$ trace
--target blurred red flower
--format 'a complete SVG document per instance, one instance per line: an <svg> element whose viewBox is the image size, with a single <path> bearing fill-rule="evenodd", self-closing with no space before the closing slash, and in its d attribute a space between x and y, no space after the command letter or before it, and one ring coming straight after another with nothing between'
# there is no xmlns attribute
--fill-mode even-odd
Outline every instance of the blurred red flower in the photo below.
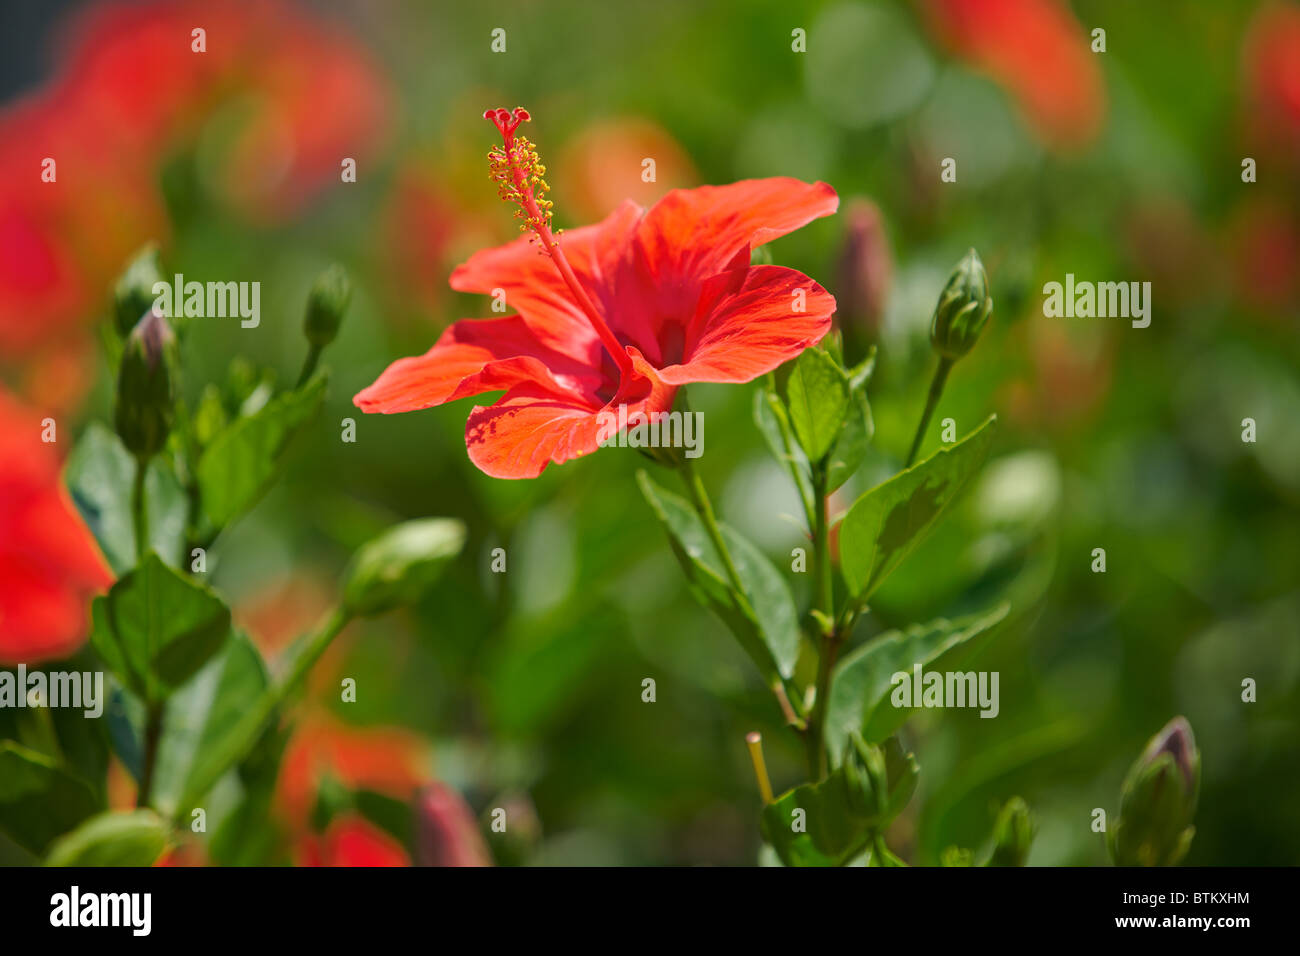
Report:
<svg viewBox="0 0 1300 956"><path fill-rule="evenodd" d="M959 56L989 73L1016 97L1035 129L1048 144L1058 147L1078 147L1088 144L1100 130L1106 104L1101 72L1082 27L1061 0L922 0L934 33Z"/></svg>
<svg viewBox="0 0 1300 956"><path fill-rule="evenodd" d="M394 837L370 823L356 812L341 813L333 819L322 837L312 836L306 837L299 843L299 865L313 867L399 867L410 866L410 859L406 851Z"/></svg>
<svg viewBox="0 0 1300 956"><path fill-rule="evenodd" d="M368 159L388 125L389 97L378 68L347 35L281 0L218 3L182 2L100 3L79 14L64 32L55 78L47 86L0 110L0 350L34 362L50 349L73 348L126 257L147 240L165 238L166 224L156 178L162 163L180 147L196 142L224 154L199 164L214 191L246 218L262 223L292 214L328 181L338 181L342 158ZM193 51L192 30L205 29L204 52ZM41 179L46 157L56 162L54 181ZM200 136L215 123L221 136Z"/></svg>
<svg viewBox="0 0 1300 956"><path fill-rule="evenodd" d="M390 413L426 408L464 397L504 389L506 394L492 407L475 406L466 424L469 458L488 475L505 478L536 477L549 465L591 453L599 444L603 412L652 415L670 410L677 387L692 382L746 382L780 365L826 335L836 303L825 289L799 272L778 266L750 266L751 249L835 211L839 200L829 185L777 178L673 191L648 211L627 200L601 223L566 232L561 243L553 236L542 168L530 143L513 134L526 111L488 111L502 132L506 146L493 152L494 174L504 197L518 203L532 237L476 253L450 276L454 290L491 294L501 289L515 316L454 322L425 355L398 360L353 400L362 411ZM542 255L529 239L540 240Z"/></svg>
<svg viewBox="0 0 1300 956"><path fill-rule="evenodd" d="M426 743L416 734L399 728L381 727L368 728L350 727L330 718L309 715L299 723L284 753L278 784L277 801L287 820L295 826L304 826L309 817L320 786L327 776L348 788L369 790L400 800L411 800L419 787L430 779L431 760Z"/></svg>
<svg viewBox="0 0 1300 956"><path fill-rule="evenodd" d="M669 133L655 123L639 118L619 118L602 121L585 128L564 148L557 185L566 199L572 202L574 215L584 218L597 218L627 198L645 206L650 206L672 189L686 187L698 182L698 175L688 155ZM653 176L648 176L651 170L645 160L653 160Z"/></svg>
<svg viewBox="0 0 1300 956"><path fill-rule="evenodd" d="M1243 53L1245 92L1253 134L1283 149L1293 150L1300 147L1300 7L1291 4L1271 3L1262 7L1255 15L1247 31Z"/></svg>
<svg viewBox="0 0 1300 956"><path fill-rule="evenodd" d="M112 575L62 488L57 444L42 441L42 416L0 389L0 663L34 662L69 655L81 645L89 630L88 600L111 583Z"/></svg>

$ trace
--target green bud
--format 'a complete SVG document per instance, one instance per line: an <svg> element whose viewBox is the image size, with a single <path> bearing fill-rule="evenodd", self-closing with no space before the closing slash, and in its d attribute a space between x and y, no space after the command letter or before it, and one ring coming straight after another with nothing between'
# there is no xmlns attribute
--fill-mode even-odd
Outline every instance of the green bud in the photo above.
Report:
<svg viewBox="0 0 1300 956"><path fill-rule="evenodd" d="M1111 851L1116 865L1141 866L1175 866L1188 852L1194 833L1193 820L1198 798L1200 775L1200 758L1191 729L1185 718L1179 716L1170 721L1148 744L1143 753L1131 767L1123 786L1120 817L1111 834Z"/></svg>
<svg viewBox="0 0 1300 956"><path fill-rule="evenodd" d="M398 525L358 550L345 576L343 590L344 610L351 615L374 616L398 607L415 603L437 578L448 561L462 550L465 539L465 525L453 519L431 518L408 521Z"/></svg>
<svg viewBox="0 0 1300 956"><path fill-rule="evenodd" d="M338 264L331 266L317 277L309 293L304 322L304 332L310 344L317 348L323 348L331 343L336 337L351 298L351 286L346 271Z"/></svg>
<svg viewBox="0 0 1300 956"><path fill-rule="evenodd" d="M976 251L972 248L952 272L936 306L931 325L931 343L935 351L945 358L956 360L968 353L974 345L991 313L993 304L984 267Z"/></svg>
<svg viewBox="0 0 1300 956"><path fill-rule="evenodd" d="M131 331L125 344L118 377L115 415L115 427L125 446L137 458L148 459L161 450L171 429L173 416L173 392L172 367L174 360L175 337L165 318L152 307Z"/></svg>
<svg viewBox="0 0 1300 956"><path fill-rule="evenodd" d="M855 730L846 746L842 767L848 805L851 812L873 828L882 828L903 810L914 792L919 771L913 755L904 752L896 737L892 737L880 745L867 744Z"/></svg>
<svg viewBox="0 0 1300 956"><path fill-rule="evenodd" d="M115 327L122 336L127 336L151 308L156 298L153 289L155 283L163 281L157 244L150 243L137 252L117 281L113 290L113 310Z"/></svg>
<svg viewBox="0 0 1300 956"><path fill-rule="evenodd" d="M1021 797L1014 797L1003 806L994 825L992 855L987 865L995 867L1024 867L1034 835L1034 828L1028 805Z"/></svg>

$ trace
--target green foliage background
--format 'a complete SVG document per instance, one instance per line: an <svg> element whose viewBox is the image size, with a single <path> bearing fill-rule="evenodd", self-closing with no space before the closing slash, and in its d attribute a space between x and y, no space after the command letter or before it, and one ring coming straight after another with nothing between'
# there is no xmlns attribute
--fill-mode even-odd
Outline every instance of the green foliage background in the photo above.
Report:
<svg viewBox="0 0 1300 956"><path fill-rule="evenodd" d="M291 384L302 358L301 305L312 276L331 259L345 262L355 281L353 308L326 360L332 371L322 424L301 439L285 479L212 550L212 583L238 606L268 582L306 575L332 582L354 547L397 519L433 514L462 518L470 530L465 552L418 609L353 624L344 672L358 680L358 702L331 706L348 723L408 725L436 742L435 775L461 789L478 812L521 790L535 802L543 836L522 858L531 863L752 864L759 856L759 805L743 734L761 729L776 791L803 781L802 750L724 625L694 602L634 474L648 463L632 450L605 450L528 482L496 482L469 465L462 432L472 402L401 416L361 416L349 399L396 357L425 351L448 320L490 313L486 299L444 291L431 304L395 299L375 226L402 158L420 154L500 241L513 229L475 158L492 144L482 108L525 104L535 117L529 133L553 168L565 144L596 119L632 115L652 119L680 143L706 183L777 174L829 181L845 201L868 196L882 208L896 265L870 396L876 429L871 460L847 491L858 493L899 467L929 385L928 314L950 266L973 245L987 262L996 310L977 347L955 370L934 421L954 417L962 435L996 411L1000 421L989 463L932 536L881 586L852 643L880 631L1011 602L1012 614L977 666L1001 672L1001 715L988 721L971 711L917 714L902 733L921 764L920 788L889 841L909 861L934 863L947 845L979 846L1006 797L1023 795L1039 823L1030 864L1103 864L1104 839L1089 829L1093 807L1116 813L1122 775L1148 738L1176 712L1188 716L1203 754L1203 788L1189 865L1300 861L1300 547L1300 394L1296 313L1259 312L1176 256L1159 277L1130 230L1133 213L1163 202L1182 208L1199 228L1218 231L1247 189L1294 204L1267 168L1254 186L1240 182L1240 45L1253 4L1073 3L1079 21L1108 28L1106 127L1086 152L1059 157L1039 145L1004 90L944 56L909 4L749 1L733 3L389 4L342 9L394 76L402 106L399 135L355 186L330 192L292 226L252 232L185 184L198 159L180 155L168 169L175 238L165 253L169 271L262 281L263 322L255 332L199 322L189 348L188 387L221 378L232 356L245 353ZM691 388L706 425L701 471L725 520L762 545L780 568L801 540L798 500L751 422L754 386ZM1068 272L1097 280L1154 279L1152 325L1042 317L1040 287ZM805 271L836 293L845 216L821 220L771 246L774 261ZM1084 369L1073 379L1044 366L1034 344L1048 323ZM104 374L85 418L108 419L112 387ZM959 184L939 186L937 157L959 155ZM490 53L489 31L507 27L509 54ZM791 54L790 29L807 28L809 53ZM508 574L488 572L492 548L507 548ZM871 107L892 114L880 123L845 125ZM357 443L340 442L338 421L357 418ZM1258 421L1258 443L1241 443L1241 418ZM1240 702L1242 678L1258 681L1258 703ZM558 224L572 226L563 189L555 191ZM1090 572L1095 547L1106 548L1107 573ZM641 702L643 678L657 681L657 703ZM443 276L470 250L448 248Z"/></svg>

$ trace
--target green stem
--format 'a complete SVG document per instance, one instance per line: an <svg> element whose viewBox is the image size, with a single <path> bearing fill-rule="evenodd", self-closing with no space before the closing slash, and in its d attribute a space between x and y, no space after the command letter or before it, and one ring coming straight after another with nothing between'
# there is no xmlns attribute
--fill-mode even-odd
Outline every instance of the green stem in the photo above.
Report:
<svg viewBox="0 0 1300 956"><path fill-rule="evenodd" d="M925 407L914 438L906 463L904 467L909 469L915 460L930 420L942 394L949 373L955 360L947 357L941 357L930 386Z"/></svg>
<svg viewBox="0 0 1300 956"><path fill-rule="evenodd" d="M137 807L146 807L150 805L157 760L157 755L163 730L164 704L159 702L149 704L146 719L143 746L143 764L137 799Z"/></svg>
<svg viewBox="0 0 1300 956"><path fill-rule="evenodd" d="M680 466L684 480L693 503L722 562L730 583L737 596L738 600L744 603L743 610L752 615L752 608L749 604L747 593L723 536L706 490L690 459L683 456Z"/></svg>
<svg viewBox="0 0 1300 956"><path fill-rule="evenodd" d="M832 674L841 643L840 635L834 631L824 636L819 648L818 670L813 706L808 718L808 728L805 740L805 747L810 777L813 782L820 780L828 770L825 747L825 723L827 714Z"/></svg>
<svg viewBox="0 0 1300 956"><path fill-rule="evenodd" d="M827 516L827 476L825 467L821 464L814 466L814 502L815 512L812 530L814 538L814 558L817 587L817 608L830 619L833 613L833 571L830 557L829 526Z"/></svg>
<svg viewBox="0 0 1300 956"><path fill-rule="evenodd" d="M135 461L135 469L132 492L132 510L136 549L136 564L141 564L148 550L149 542L147 503L145 493L145 482L148 460L138 456Z"/></svg>
<svg viewBox="0 0 1300 956"><path fill-rule="evenodd" d="M310 379L316 368L319 359L323 351L321 347L315 344L311 344L307 354L295 388L301 388Z"/></svg>
<svg viewBox="0 0 1300 956"><path fill-rule="evenodd" d="M838 653L841 631L832 624L823 624L816 642L818 653L818 666L812 710L809 715L805 746L810 777L814 781L821 779L827 768L824 737L824 730L833 668ZM813 527L816 592L814 606L820 613L819 621L829 622L834 620L834 593L829 541L829 523L827 519L827 472L824 462L818 462L813 467L814 501L815 513Z"/></svg>
<svg viewBox="0 0 1300 956"><path fill-rule="evenodd" d="M315 632L300 638L291 654L289 667L282 680L266 691L246 710L226 736L223 745L216 749L205 763L199 767L175 809L178 819L187 815L221 777L247 755L259 740L276 709L283 703L350 620L350 616L341 607L335 609Z"/></svg>

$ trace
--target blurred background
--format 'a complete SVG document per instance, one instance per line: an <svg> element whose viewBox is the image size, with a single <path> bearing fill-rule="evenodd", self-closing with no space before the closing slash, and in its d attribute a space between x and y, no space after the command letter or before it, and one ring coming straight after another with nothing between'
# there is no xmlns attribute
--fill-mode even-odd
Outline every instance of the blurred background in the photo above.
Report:
<svg viewBox="0 0 1300 956"><path fill-rule="evenodd" d="M956 370L934 420L953 417L961 434L995 411L1003 422L991 462L941 528L887 582L855 636L1012 600L1013 620L976 666L1001 672L999 719L964 711L916 716L903 731L922 768L921 788L889 842L909 862L933 863L948 845L980 846L1003 799L1023 795L1040 825L1030 864L1103 864L1106 849L1090 826L1093 807L1116 813L1121 776L1149 737L1177 712L1188 716L1203 754L1203 789L1189 865L1300 862L1300 379L1300 4L943 0L435 4L403 0L275 2L7 2L0 12L0 387L25 405L59 415L67 434L111 415L111 386L99 342L113 279L141 244L158 240L168 275L262 282L262 325L196 322L186 346L186 393L223 380L240 355L291 383L302 361L301 308L313 276L333 260L349 268L357 291L339 340L324 355L333 375L322 425L300 441L284 481L212 549L210 577L269 659L320 616L351 549L393 521L419 515L456 515L471 528L465 557L419 610L354 624L314 674L284 770L302 773L260 827L245 861L302 861L290 834L320 828L320 795L335 785L403 800L420 781L438 780L465 796L499 864L750 864L759 860L759 804L743 734L761 729L777 791L803 780L801 748L724 626L690 598L661 530L635 487L636 451L610 449L517 483L486 478L467 461L462 430L472 401L403 416L362 416L350 399L397 357L424 352L451 320L491 314L488 299L450 292L447 274L476 248L512 239L516 227L488 181L486 107L526 105L563 227L595 221L628 195L647 205L671 188L781 174L831 183L842 210L770 246L773 260L808 273L835 293L847 348L880 347L871 398L877 428L873 458L836 500L839 508L901 465L930 380L929 315L948 270L973 245L987 263L997 307L980 344ZM781 568L803 538L796 495L750 421L753 387L691 387L707 425L701 470L725 519L763 546ZM1152 323L1043 317L1042 286L1069 273L1086 280L1152 282ZM58 156L59 190L37 181L42 156ZM508 807L508 835L487 831L494 807ZM336 701L342 676L357 678L357 702ZM357 443L341 443L335 422L356 418ZM207 53L190 52L191 28L206 29ZM508 573L489 572L495 547L507 549ZM356 159L356 183L339 181L343 158ZM946 157L957 159L957 183L939 181ZM1258 682L1257 703L1240 701L1245 677ZM643 678L657 681L657 702L641 702ZM641 181L644 157L656 159L656 182ZM1090 570L1097 547L1107 550L1106 574ZM1242 442L1242 419L1256 421L1257 441Z"/></svg>

